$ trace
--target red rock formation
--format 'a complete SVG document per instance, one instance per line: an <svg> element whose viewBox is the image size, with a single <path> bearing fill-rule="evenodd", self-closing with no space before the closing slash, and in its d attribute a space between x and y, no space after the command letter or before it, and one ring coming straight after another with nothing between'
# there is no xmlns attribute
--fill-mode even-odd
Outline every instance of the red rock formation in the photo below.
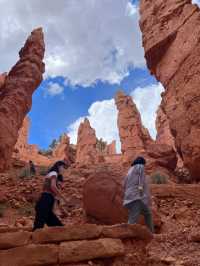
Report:
<svg viewBox="0 0 200 266"><path fill-rule="evenodd" d="M19 136L16 144L14 149L14 153L13 155L14 157L19 159L21 158L23 154L27 154L28 144L28 137L29 131L30 121L28 117L25 117L22 127L19 131Z"/></svg>
<svg viewBox="0 0 200 266"><path fill-rule="evenodd" d="M61 137L60 141L53 150L53 157L57 160L65 160L66 162L73 163L75 161L74 150L72 146L70 144L70 138L65 134Z"/></svg>
<svg viewBox="0 0 200 266"><path fill-rule="evenodd" d="M2 74L0 74L0 91L1 89L5 83L6 75L8 74L4 73Z"/></svg>
<svg viewBox="0 0 200 266"><path fill-rule="evenodd" d="M18 138L17 142L14 148L13 154L12 155L13 161L13 165L17 164L16 163L16 161L18 161L26 163L30 161L31 160L37 165L47 166L51 164L54 161L53 158L49 158L46 156L40 154L39 152L39 148L37 145L33 144L28 144L28 139L30 123L30 119L27 117L25 117L22 127L19 131Z"/></svg>
<svg viewBox="0 0 200 266"><path fill-rule="evenodd" d="M22 125L24 119L31 107L32 95L37 88L40 84L42 80L42 75L44 71L44 64L42 61L44 56L44 52L45 48L42 30L41 28L33 31L30 36L27 40L24 46L19 53L20 59L16 64L11 70L6 78L2 93L0 95L0 165L0 171L6 170L9 166L14 146L16 144L18 136L18 132Z"/></svg>
<svg viewBox="0 0 200 266"><path fill-rule="evenodd" d="M109 156L110 155L116 155L116 141L115 140L113 141L109 144L106 146L106 149L105 154Z"/></svg>
<svg viewBox="0 0 200 266"><path fill-rule="evenodd" d="M175 147L175 142L174 138L171 133L169 125L169 123L168 119L166 115L161 108L161 106L160 105L157 111L156 126L157 131L156 142L156 143L161 144L166 144L172 147Z"/></svg>
<svg viewBox="0 0 200 266"><path fill-rule="evenodd" d="M164 86L166 90L162 97L162 103L161 105L169 120L170 129L174 137L177 150L183 159L185 166L189 168L193 179L199 179L200 165L200 115L200 95L199 84L200 78L198 72L200 64L200 44L199 40L200 30L200 11L197 5L192 5L190 0L177 1L167 0L141 0L140 10L141 16L140 25L143 35L143 44L145 51L145 56L147 63L149 69Z"/></svg>
<svg viewBox="0 0 200 266"><path fill-rule="evenodd" d="M58 159L58 160L62 160L66 158L67 157L68 157L69 152L70 138L65 134L61 137L60 141L53 150L53 157L59 158Z"/></svg>
<svg viewBox="0 0 200 266"><path fill-rule="evenodd" d="M83 123L80 124L78 132L77 148L76 157L76 162L82 164L94 163L96 161L97 155L97 150L96 148L97 140L96 136L95 131L90 125L90 123L88 119L86 118Z"/></svg>
<svg viewBox="0 0 200 266"><path fill-rule="evenodd" d="M116 105L119 112L118 115L118 124L119 132L121 143L121 148L124 159L124 161L132 161L134 157L144 154L147 146L153 142L151 138L147 129L142 126L140 114L138 110L131 97L124 94L123 91L119 91L115 98Z"/></svg>
<svg viewBox="0 0 200 266"><path fill-rule="evenodd" d="M175 140L170 130L169 122L167 117L166 115L161 108L161 106L160 106L157 112L156 125L157 130L156 143L159 144L166 144L171 147L177 152L176 150L175 144ZM177 166L179 167L183 167L183 162L181 158L178 153L177 153L178 163L177 161Z"/></svg>

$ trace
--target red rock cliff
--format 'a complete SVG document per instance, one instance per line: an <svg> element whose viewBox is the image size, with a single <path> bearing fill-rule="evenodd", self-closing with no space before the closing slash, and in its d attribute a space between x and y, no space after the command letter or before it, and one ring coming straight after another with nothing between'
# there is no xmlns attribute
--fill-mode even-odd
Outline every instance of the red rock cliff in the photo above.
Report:
<svg viewBox="0 0 200 266"><path fill-rule="evenodd" d="M161 81L165 88L165 92L162 97L162 108L168 117L170 129L175 139L175 143L177 150L182 157L185 165L189 168L191 175L193 179L199 179L200 167L200 115L200 91L199 87L200 79L199 73L200 63L200 43L199 39L200 33L200 11L197 5L192 5L190 0L175 1L173 0L141 0L140 9L141 16L140 25L143 36L143 44L145 51L145 56L148 67L158 80Z"/></svg>

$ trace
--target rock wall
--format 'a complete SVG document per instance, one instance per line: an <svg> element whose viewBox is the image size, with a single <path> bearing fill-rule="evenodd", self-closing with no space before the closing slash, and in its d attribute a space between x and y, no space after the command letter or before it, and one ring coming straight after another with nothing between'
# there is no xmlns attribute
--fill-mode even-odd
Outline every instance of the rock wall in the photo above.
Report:
<svg viewBox="0 0 200 266"><path fill-rule="evenodd" d="M147 65L151 72L165 87L165 93L163 93L161 106L168 118L171 132L175 139L176 148L181 157L183 158L184 164L189 169L193 179L199 180L200 164L200 115L200 94L199 85L200 79L198 71L200 64L200 44L199 40L200 30L200 11L197 5L192 5L190 0L177 1L167 0L157 0L153 1L149 0L141 0L140 5L140 15L141 13L140 26L143 37L143 43Z"/></svg>
<svg viewBox="0 0 200 266"><path fill-rule="evenodd" d="M78 132L77 148L76 157L76 163L84 164L93 163L96 161L97 155L97 150L96 148L97 140L96 136L95 131L90 125L90 123L88 119L86 118L83 123L80 124Z"/></svg>
<svg viewBox="0 0 200 266"><path fill-rule="evenodd" d="M121 150L123 155L124 161L129 162L133 160L136 156L144 154L146 149L149 144L153 143L151 138L147 129L143 127L141 120L140 114L138 110L131 97L124 94L123 91L119 91L115 97L115 101L118 111L118 124L119 132L121 143Z"/></svg>
<svg viewBox="0 0 200 266"><path fill-rule="evenodd" d="M16 266L22 266L63 265L75 266L82 265L98 265L103 262L110 266L119 265L125 265L125 262L130 263L130 254L126 250L127 240L131 241L133 247L137 245L137 253L139 258L142 253L142 259L134 259L134 265L139 266L145 266L147 253L143 251L147 245L152 239L151 233L144 227L136 225L117 225L112 227L104 226L99 226L91 224L85 224L83 225L69 225L65 227L55 228L47 228L42 230L38 230L32 233L27 231L21 231L10 233L6 233L0 234L0 256L1 266L15 265ZM93 260L98 260L99 264L93 263ZM138 246L138 241L141 241L139 248Z"/></svg>
<svg viewBox="0 0 200 266"><path fill-rule="evenodd" d="M23 121L26 115L31 108L32 100L32 94L37 88L40 84L42 80L42 75L44 71L44 63L42 62L44 55L45 48L43 35L41 27L33 31L27 40L24 46L19 53L20 59L16 64L10 71L7 76L0 95L0 166L0 171L4 171L9 167L13 150L18 138L18 134L19 130L22 126Z"/></svg>

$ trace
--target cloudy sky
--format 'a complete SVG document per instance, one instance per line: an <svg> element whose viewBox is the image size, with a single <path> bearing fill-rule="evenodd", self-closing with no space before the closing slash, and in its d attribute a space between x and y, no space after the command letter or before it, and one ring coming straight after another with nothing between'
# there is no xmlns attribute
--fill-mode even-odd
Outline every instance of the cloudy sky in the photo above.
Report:
<svg viewBox="0 0 200 266"><path fill-rule="evenodd" d="M18 52L27 37L34 28L42 26L45 34L46 51L45 56L46 71L43 82L33 96L33 106L29 115L31 119L31 125L29 141L38 145L42 148L47 148L51 141L66 131L70 135L72 144L76 142L77 130L81 121L87 116L95 129L98 137L110 142L115 138L118 142L118 150L120 146L117 125L117 112L113 98L119 88L124 90L126 94L131 95L141 113L143 123L149 130L154 138L156 134L155 125L155 113L160 101L160 94L163 89L149 73L146 68L139 27L138 1L124 0L44 0L0 0L0 51L1 57L0 72L7 72L18 58Z"/></svg>

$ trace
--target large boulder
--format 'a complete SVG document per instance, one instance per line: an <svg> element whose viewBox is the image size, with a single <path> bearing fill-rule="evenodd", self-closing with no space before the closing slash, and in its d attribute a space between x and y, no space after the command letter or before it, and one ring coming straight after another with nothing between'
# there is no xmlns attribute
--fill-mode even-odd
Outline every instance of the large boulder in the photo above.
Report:
<svg viewBox="0 0 200 266"><path fill-rule="evenodd" d="M89 218L93 218L99 222L103 224L110 224L127 223L128 218L128 214L127 209L123 207L123 197L124 193L123 184L123 178L118 176L114 177L108 174L107 176L103 175L98 175L94 177L89 178L84 185L83 190L83 202L85 211ZM157 212L153 209L154 222L156 227L160 228L162 223L160 217ZM142 220L139 222L144 223Z"/></svg>
<svg viewBox="0 0 200 266"><path fill-rule="evenodd" d="M140 26L142 33L143 43L147 65L151 72L165 87L165 91L162 95L161 107L168 119L170 130L175 139L175 145L177 150L184 162L184 164L190 171L192 178L198 180L200 179L200 138L199 140L200 132L200 92L199 87L200 77L198 73L200 65L200 44L199 40L200 30L200 10L198 6L191 3L191 0L176 1L168 0L140 0Z"/></svg>

